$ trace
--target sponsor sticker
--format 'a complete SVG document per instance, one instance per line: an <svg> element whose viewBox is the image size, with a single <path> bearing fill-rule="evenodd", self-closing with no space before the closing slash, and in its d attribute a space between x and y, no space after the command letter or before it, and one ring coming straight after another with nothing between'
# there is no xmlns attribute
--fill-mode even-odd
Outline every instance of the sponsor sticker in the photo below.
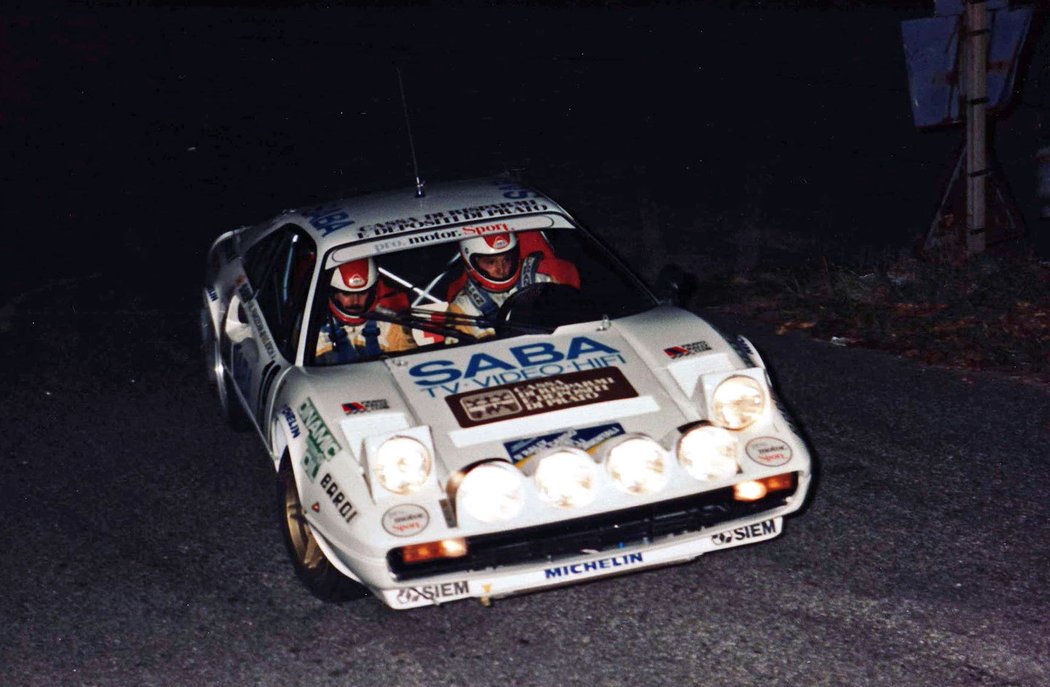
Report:
<svg viewBox="0 0 1050 687"><path fill-rule="evenodd" d="M209 286L207 289L207 294L210 300L214 302L218 300L218 296L217 292L214 287Z"/></svg>
<svg viewBox="0 0 1050 687"><path fill-rule="evenodd" d="M320 485L336 507L340 516L348 523L357 515L357 510L347 498L339 486L331 476L330 473L325 473L321 480Z"/></svg>
<svg viewBox="0 0 1050 687"><path fill-rule="evenodd" d="M486 222L491 219L544 211L549 208L548 204L534 198L517 198L508 201L404 217L382 222L360 226L355 233L358 239L372 238L414 230L441 227L458 223L475 221Z"/></svg>
<svg viewBox="0 0 1050 687"><path fill-rule="evenodd" d="M412 504L399 504L387 510L382 519L383 528L391 535L402 537L412 536L424 530L429 525L429 513L420 506Z"/></svg>
<svg viewBox="0 0 1050 687"><path fill-rule="evenodd" d="M417 604L421 601L435 603L469 595L469 586L467 581L458 581L429 585L425 585L414 587L407 587L399 589L396 596L396 602L402 605Z"/></svg>
<svg viewBox="0 0 1050 687"><path fill-rule="evenodd" d="M710 345L705 341L697 341L689 343L671 347L664 349L664 353L672 359L676 359L711 350Z"/></svg>
<svg viewBox="0 0 1050 687"><path fill-rule="evenodd" d="M372 411L389 409L389 402L385 399L376 399L374 400L356 401L344 403L341 406L344 412L348 415L364 413Z"/></svg>
<svg viewBox="0 0 1050 687"><path fill-rule="evenodd" d="M297 438L300 436L301 432L293 411L287 406L281 408L280 412L287 424L292 437Z"/></svg>
<svg viewBox="0 0 1050 687"><path fill-rule="evenodd" d="M464 364L445 359L434 359L412 366L408 371L415 385L432 397L463 392L472 389L490 389L513 382L550 377L568 372L609 367L627 361L618 349L586 336L576 336L564 346L554 342L537 342L511 347L504 352L481 352L473 354Z"/></svg>
<svg viewBox="0 0 1050 687"><path fill-rule="evenodd" d="M617 568L633 566L644 562L642 552L615 556L574 564L545 569L545 579L570 578L582 574L607 570L611 571Z"/></svg>
<svg viewBox="0 0 1050 687"><path fill-rule="evenodd" d="M340 450L340 446L330 431L310 399L308 398L300 406L299 413L308 435L308 440L302 463L306 475L311 481L315 480L322 463L334 457Z"/></svg>
<svg viewBox="0 0 1050 687"><path fill-rule="evenodd" d="M740 527L713 535L711 539L712 545L719 546L736 545L754 540L756 541L773 537L780 533L781 519L773 519Z"/></svg>
<svg viewBox="0 0 1050 687"><path fill-rule="evenodd" d="M532 381L518 382L480 391L450 395L445 399L460 426L466 428L493 422L608 401L637 397L638 393L627 380L621 370L617 366L569 373Z"/></svg>
<svg viewBox="0 0 1050 687"><path fill-rule="evenodd" d="M586 451L611 438L624 434L626 430L618 423L610 423L585 428L571 429L535 437L525 438L503 443L512 461L516 464L543 450L554 447L575 447Z"/></svg>
<svg viewBox="0 0 1050 687"><path fill-rule="evenodd" d="M792 457L792 450L786 443L776 437L759 437L748 442L745 448L748 457L757 463L770 467L776 467L788 463Z"/></svg>
<svg viewBox="0 0 1050 687"><path fill-rule="evenodd" d="M310 225L324 236L354 224L354 220L350 219L349 215L345 208L337 204L319 206L306 210L302 213Z"/></svg>

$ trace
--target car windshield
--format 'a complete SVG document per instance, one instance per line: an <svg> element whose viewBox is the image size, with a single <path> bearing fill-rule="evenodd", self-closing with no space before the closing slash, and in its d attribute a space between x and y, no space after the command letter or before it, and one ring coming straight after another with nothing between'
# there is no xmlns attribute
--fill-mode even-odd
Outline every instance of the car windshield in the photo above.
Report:
<svg viewBox="0 0 1050 687"><path fill-rule="evenodd" d="M366 361L450 346L467 345L480 340L552 332L562 325L623 317L649 309L656 304L650 292L601 245L580 229L544 229L474 238L467 265L460 255L460 243L454 241L387 253L353 261L321 271L308 330L306 364L326 366Z"/></svg>

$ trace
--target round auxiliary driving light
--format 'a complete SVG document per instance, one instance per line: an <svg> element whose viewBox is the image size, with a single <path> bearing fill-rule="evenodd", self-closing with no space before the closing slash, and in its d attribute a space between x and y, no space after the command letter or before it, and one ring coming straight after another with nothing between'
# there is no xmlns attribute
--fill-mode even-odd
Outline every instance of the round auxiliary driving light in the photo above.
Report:
<svg viewBox="0 0 1050 687"><path fill-rule="evenodd" d="M737 452L737 439L726 429L709 425L700 425L689 430L679 439L677 449L678 460L687 473L696 479L703 481L715 481L727 478L737 473L738 467L735 456Z"/></svg>
<svg viewBox="0 0 1050 687"><path fill-rule="evenodd" d="M615 445L609 452L605 461L606 469L616 486L627 493L636 494L649 494L661 490L668 482L668 474L665 451L651 438L638 436L628 438Z"/></svg>
<svg viewBox="0 0 1050 687"><path fill-rule="evenodd" d="M597 477L597 466L593 459L583 451L572 449L563 449L550 454L540 459L533 478L543 499L560 508L575 508L587 505L594 500Z"/></svg>
<svg viewBox="0 0 1050 687"><path fill-rule="evenodd" d="M490 523L508 520L516 516L522 510L524 503L524 477L518 469L507 463L500 461L493 461L480 464L471 469L462 479L455 492L458 506L474 518L482 522Z"/></svg>
<svg viewBox="0 0 1050 687"><path fill-rule="evenodd" d="M403 495L416 491L424 485L431 471L432 461L428 449L420 442L409 437L395 436L383 442L378 449L373 470L380 484L390 492Z"/></svg>
<svg viewBox="0 0 1050 687"><path fill-rule="evenodd" d="M729 429L743 429L755 422L765 409L766 396L762 385L751 377L739 375L727 378L718 385L712 395L711 409L713 422Z"/></svg>

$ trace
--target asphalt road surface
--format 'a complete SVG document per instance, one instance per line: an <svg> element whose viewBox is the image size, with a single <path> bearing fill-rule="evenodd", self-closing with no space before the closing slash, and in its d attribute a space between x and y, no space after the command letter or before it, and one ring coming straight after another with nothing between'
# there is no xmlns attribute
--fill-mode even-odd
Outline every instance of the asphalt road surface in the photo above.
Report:
<svg viewBox="0 0 1050 687"><path fill-rule="evenodd" d="M395 613L373 598L327 606L309 595L294 576L276 525L273 476L258 440L222 425L201 368L191 308L166 311L90 306L58 287L1 314L0 343L4 392L0 485L0 685L672 685L1050 685L1050 530L1046 497L1049 398L1044 390L1012 381L922 367L887 355L774 334L745 322L718 322L751 336L775 371L777 384L808 434L819 465L819 480L808 509L787 521L784 536L770 542L710 555L689 564L504 600L487 609L473 601Z"/></svg>

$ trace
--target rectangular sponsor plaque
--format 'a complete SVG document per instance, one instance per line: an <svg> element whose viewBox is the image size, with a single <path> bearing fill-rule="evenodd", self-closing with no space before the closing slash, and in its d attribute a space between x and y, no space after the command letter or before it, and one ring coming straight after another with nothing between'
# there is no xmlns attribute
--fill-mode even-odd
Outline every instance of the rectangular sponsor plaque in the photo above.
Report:
<svg viewBox="0 0 1050 687"><path fill-rule="evenodd" d="M602 402L638 397L638 393L627 380L618 367L605 367L578 371L539 379L497 386L486 389L447 396L445 400L459 423L464 428Z"/></svg>

